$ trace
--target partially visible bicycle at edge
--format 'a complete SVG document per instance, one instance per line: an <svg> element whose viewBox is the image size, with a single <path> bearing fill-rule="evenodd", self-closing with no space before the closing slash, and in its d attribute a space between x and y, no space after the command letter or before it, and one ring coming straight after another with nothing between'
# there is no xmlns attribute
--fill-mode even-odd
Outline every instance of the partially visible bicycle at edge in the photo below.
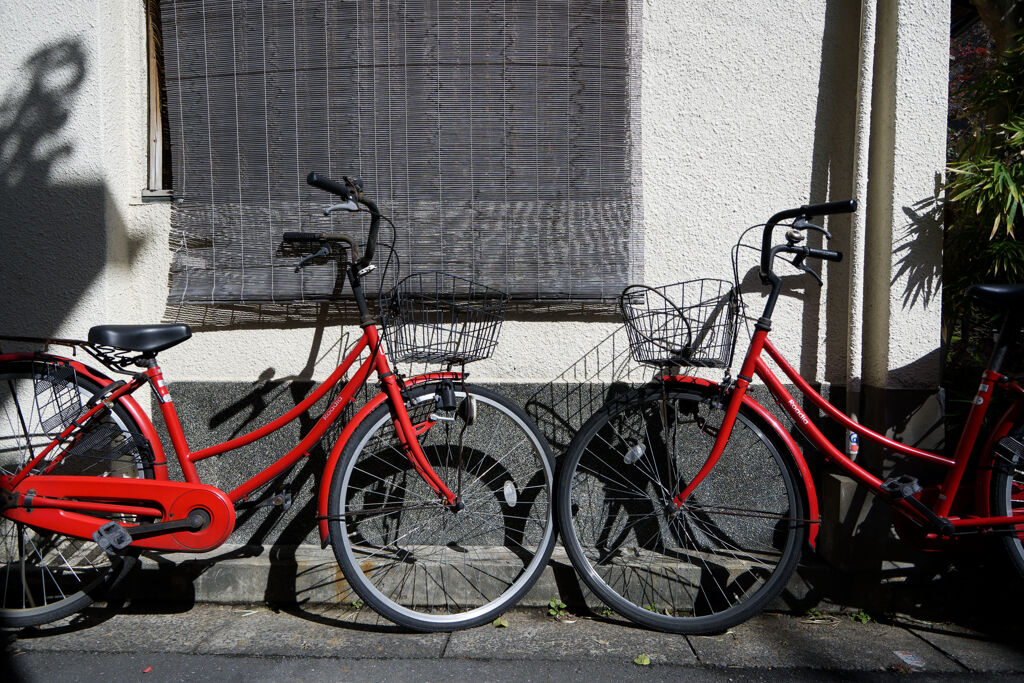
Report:
<svg viewBox="0 0 1024 683"><path fill-rule="evenodd" d="M131 568L142 551L199 553L215 550L231 537L238 511L254 505L289 505L286 474L318 444L375 372L381 391L358 410L330 449L316 495L316 521L323 547L330 543L345 578L336 599L364 603L395 623L418 630L445 631L483 624L514 605L545 570L555 539L553 504L554 468L548 443L522 409L504 397L466 382L465 364L492 355L508 297L497 290L442 272L415 274L401 281L383 304L384 337L368 307L361 280L370 271L382 215L355 178L334 181L311 172L307 182L342 199L323 211L369 211L371 219L365 250L347 233L285 232L283 242L310 254L297 262L296 270L313 261L336 264L336 295L347 278L360 316L361 337L330 376L287 413L225 443L193 451L189 446L156 355L192 336L188 325L103 325L89 329L88 340L3 338L82 350L106 367L104 372L50 351L0 354L0 625L20 627L46 623L77 612L98 598ZM278 460L229 492L201 482L195 463L256 442L314 409L323 411L308 433ZM147 385L154 391L185 481L170 481L163 443L131 393ZM396 375L392 362L440 363L441 369L412 377Z"/></svg>
<svg viewBox="0 0 1024 683"><path fill-rule="evenodd" d="M891 506L902 540L932 550L948 549L983 534L1004 547L1015 570L1024 573L1024 386L1001 370L1024 322L1024 285L975 285L967 294L976 303L1003 313L1003 323L953 457L898 443L851 420L816 392L768 339L783 281L775 268L780 258L820 280L807 261L840 261L841 252L805 246L806 231L817 231L830 240L830 232L811 222L812 217L854 212L853 200L800 207L776 213L762 228L758 275L769 294L737 376L730 377L740 306L738 265L732 281L701 279L663 287L629 286L620 301L634 360L659 368L653 382L606 402L579 430L562 461L556 500L562 540L573 563L593 593L621 615L650 628L689 634L720 632L757 614L782 592L796 568L805 544L815 547L821 518L816 490L803 454L788 430L747 392L752 380L759 379L827 463ZM828 419L913 466L882 480L831 444L788 392L768 360ZM1008 399L1009 409L986 430L981 427L996 393ZM726 369L721 383L682 373L700 367ZM775 227L786 226L785 241L774 241Z"/></svg>

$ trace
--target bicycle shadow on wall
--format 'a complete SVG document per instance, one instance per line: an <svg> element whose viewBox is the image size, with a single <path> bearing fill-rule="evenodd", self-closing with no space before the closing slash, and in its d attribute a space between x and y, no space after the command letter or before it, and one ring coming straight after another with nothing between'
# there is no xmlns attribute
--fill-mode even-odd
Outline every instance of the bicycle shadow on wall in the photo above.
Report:
<svg viewBox="0 0 1024 683"><path fill-rule="evenodd" d="M76 106L88 73L88 54L80 39L59 41L38 49L22 63L0 103L0 238L5 250L4 268L0 269L0 288L6 293L5 304L0 310L0 332L20 336L53 336L73 322L82 330L104 321L78 320L75 313L114 260L129 268L142 244L126 236L124 222L108 201L104 182L75 179L65 182L59 176L75 178L68 170L76 165L75 139L82 135L70 127L71 119L93 113Z"/></svg>

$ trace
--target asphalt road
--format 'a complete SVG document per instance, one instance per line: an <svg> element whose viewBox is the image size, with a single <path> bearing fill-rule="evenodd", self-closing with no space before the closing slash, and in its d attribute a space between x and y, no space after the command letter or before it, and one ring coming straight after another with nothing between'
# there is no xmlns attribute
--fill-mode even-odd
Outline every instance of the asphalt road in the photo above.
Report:
<svg viewBox="0 0 1024 683"><path fill-rule="evenodd" d="M262 606L193 605L188 607L139 604L115 611L96 608L44 628L4 633L4 681L210 681L303 679L312 681L471 680L475 681L750 680L873 680L914 674L914 680L962 680L968 678L1020 678L1024 670L1024 638L1020 629L978 633L956 625L897 619L891 623L861 623L844 614L809 616L763 614L723 634L697 637L655 633L613 618L553 618L539 610L519 610L506 614L507 628L488 626L452 633L421 634L403 631L364 611L343 608L275 611ZM642 653L651 659L646 667L633 662Z"/></svg>

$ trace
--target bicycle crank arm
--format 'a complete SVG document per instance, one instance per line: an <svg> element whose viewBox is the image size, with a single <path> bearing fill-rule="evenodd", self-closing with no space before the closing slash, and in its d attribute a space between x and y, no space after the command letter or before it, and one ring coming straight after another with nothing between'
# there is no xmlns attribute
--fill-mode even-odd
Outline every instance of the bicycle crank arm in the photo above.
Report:
<svg viewBox="0 0 1024 683"><path fill-rule="evenodd" d="M176 531L185 530L196 532L206 528L212 521L208 512L201 508L194 508L185 519L130 527L125 530L133 538L142 538Z"/></svg>
<svg viewBox="0 0 1024 683"><path fill-rule="evenodd" d="M108 522L94 532L92 538L107 554L112 556L131 545L133 539L169 533L177 531L199 531L206 527L211 521L209 513L199 507L192 510L187 518L174 521L128 527L124 527L115 521Z"/></svg>

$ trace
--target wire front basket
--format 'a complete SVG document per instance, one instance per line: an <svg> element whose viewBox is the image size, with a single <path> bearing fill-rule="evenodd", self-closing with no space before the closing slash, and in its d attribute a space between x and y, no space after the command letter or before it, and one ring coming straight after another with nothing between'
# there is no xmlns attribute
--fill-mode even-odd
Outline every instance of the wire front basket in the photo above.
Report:
<svg viewBox="0 0 1024 683"><path fill-rule="evenodd" d="M408 276L397 284L383 303L383 323L390 359L394 362L412 362L462 364L490 357L496 347L508 295L501 291L461 277L438 271L429 271Z"/></svg>
<svg viewBox="0 0 1024 683"><path fill-rule="evenodd" d="M620 307L626 326L631 353L637 362L661 366L670 365L719 368L727 367L731 361L737 321L738 297L732 282L714 279L699 279L655 288L642 285L634 285L626 288L620 298Z"/></svg>

